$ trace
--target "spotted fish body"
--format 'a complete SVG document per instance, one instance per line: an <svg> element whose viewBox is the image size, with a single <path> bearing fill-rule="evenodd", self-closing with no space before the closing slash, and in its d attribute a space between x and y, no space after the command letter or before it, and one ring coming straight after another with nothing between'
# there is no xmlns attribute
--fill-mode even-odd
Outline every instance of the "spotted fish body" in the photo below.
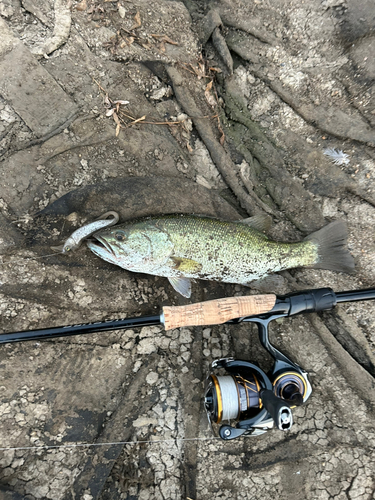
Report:
<svg viewBox="0 0 375 500"><path fill-rule="evenodd" d="M169 278L173 286L185 296L190 296L190 288L186 280L193 278L242 284L246 284L275 272L296 267L320 267L344 271L353 270L353 259L344 247L346 238L346 229L344 224L338 221L332 223L303 241L296 243L286 243L270 241L264 234L247 223L229 222L211 218L188 215L169 215L140 219L127 222L93 234L97 241L88 243L89 248L98 256L125 269Z"/></svg>

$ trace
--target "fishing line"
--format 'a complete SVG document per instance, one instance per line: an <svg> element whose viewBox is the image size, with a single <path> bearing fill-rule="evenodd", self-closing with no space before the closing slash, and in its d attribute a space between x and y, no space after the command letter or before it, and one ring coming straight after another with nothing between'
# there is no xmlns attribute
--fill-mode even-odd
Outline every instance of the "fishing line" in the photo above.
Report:
<svg viewBox="0 0 375 500"><path fill-rule="evenodd" d="M39 256L32 258L30 259L37 259L46 257L55 256L56 256L64 253L61 251L57 252L56 252L52 254L50 254Z"/></svg>
<svg viewBox="0 0 375 500"><path fill-rule="evenodd" d="M26 261L33 261L39 259L54 256L61 255L64 253L62 252L54 252L56 253L39 256L34 257L30 256L26 256L19 258L21 259L14 260L10 260L6 262L1 262L0 265L1 266L11 265L15 263L22 263L26 264Z"/></svg>
<svg viewBox="0 0 375 500"><path fill-rule="evenodd" d="M112 446L116 445L137 444L143 444L150 443L155 444L160 443L182 441L206 441L219 440L219 437L211 436L213 437L197 438L173 438L161 440L148 440L126 441L120 441L100 443L76 443L64 445L46 445L36 446L14 447L0 447L0 451L7 451L30 450L38 450L40 451L50 449L77 448L89 447Z"/></svg>
<svg viewBox="0 0 375 500"><path fill-rule="evenodd" d="M56 252L52 254L49 254L35 257L29 256L22 257L18 260L13 261L11 260L7 262L2 262L1 264L2 266L14 264L12 263L19 263L25 261L32 261L43 258L47 257L56 256L64 253L60 251L61 252Z"/></svg>
<svg viewBox="0 0 375 500"><path fill-rule="evenodd" d="M222 411L222 420L228 420L235 419L239 412L239 404L237 387L235 382L232 376L217 376L216 379L218 383L218 396L221 397Z"/></svg>

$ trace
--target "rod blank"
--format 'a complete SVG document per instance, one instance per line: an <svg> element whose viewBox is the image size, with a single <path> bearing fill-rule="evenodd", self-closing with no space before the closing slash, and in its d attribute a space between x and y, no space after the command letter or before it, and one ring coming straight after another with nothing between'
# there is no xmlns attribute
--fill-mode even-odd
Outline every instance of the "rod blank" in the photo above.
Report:
<svg viewBox="0 0 375 500"><path fill-rule="evenodd" d="M371 288L367 289L350 291L338 292L336 293L337 303L357 301L368 300L375 299L375 288Z"/></svg>
<svg viewBox="0 0 375 500"><path fill-rule="evenodd" d="M93 333L103 332L129 328L159 325L161 323L159 315L136 318L120 319L101 322L97 322L48 328L44 329L32 330L0 334L0 344L13 342L37 340L45 340L53 338Z"/></svg>

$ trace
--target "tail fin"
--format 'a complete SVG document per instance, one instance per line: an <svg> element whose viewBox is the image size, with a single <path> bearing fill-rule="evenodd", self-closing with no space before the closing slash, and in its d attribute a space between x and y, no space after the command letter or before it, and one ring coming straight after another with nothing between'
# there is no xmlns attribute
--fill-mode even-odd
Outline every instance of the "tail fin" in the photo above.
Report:
<svg viewBox="0 0 375 500"><path fill-rule="evenodd" d="M342 221L334 221L321 229L313 233L304 239L311 241L317 245L319 259L317 263L312 266L313 268L330 270L349 273L354 272L354 260L347 248L347 225Z"/></svg>

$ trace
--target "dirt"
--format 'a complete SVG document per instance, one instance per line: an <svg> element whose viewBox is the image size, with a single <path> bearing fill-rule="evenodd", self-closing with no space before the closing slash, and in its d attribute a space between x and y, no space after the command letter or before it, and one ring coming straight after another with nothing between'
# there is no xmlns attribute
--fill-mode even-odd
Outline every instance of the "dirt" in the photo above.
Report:
<svg viewBox="0 0 375 500"><path fill-rule="evenodd" d="M2 333L159 312L162 305L180 305L190 302L176 294L166 279L126 271L98 259L84 246L70 255L51 255L51 247L62 243L76 228L109 210L118 210L122 219L159 213L198 213L234 220L261 213L273 217L269 237L294 242L336 218L348 223L348 246L357 266L353 275L301 268L282 274L275 289L269 284L268 292L286 293L303 288L330 287L337 291L374 287L375 279L375 76L374 65L375 23L373 2L266 0L171 1L37 0L0 0L0 304ZM295 423L288 434L274 429L261 436L225 442L212 435L203 408L203 385L212 359L233 356L270 368L270 359L258 341L255 328L245 325L191 327L168 331L154 327L0 346L0 497L7 500L218 499L276 498L338 500L374 498L375 325L372 301L342 304L331 313L304 315L272 324L271 341L308 372L314 392L306 405L293 410ZM192 302L260 292L239 286L202 281L193 284ZM339 163L325 153L334 147Z"/></svg>

